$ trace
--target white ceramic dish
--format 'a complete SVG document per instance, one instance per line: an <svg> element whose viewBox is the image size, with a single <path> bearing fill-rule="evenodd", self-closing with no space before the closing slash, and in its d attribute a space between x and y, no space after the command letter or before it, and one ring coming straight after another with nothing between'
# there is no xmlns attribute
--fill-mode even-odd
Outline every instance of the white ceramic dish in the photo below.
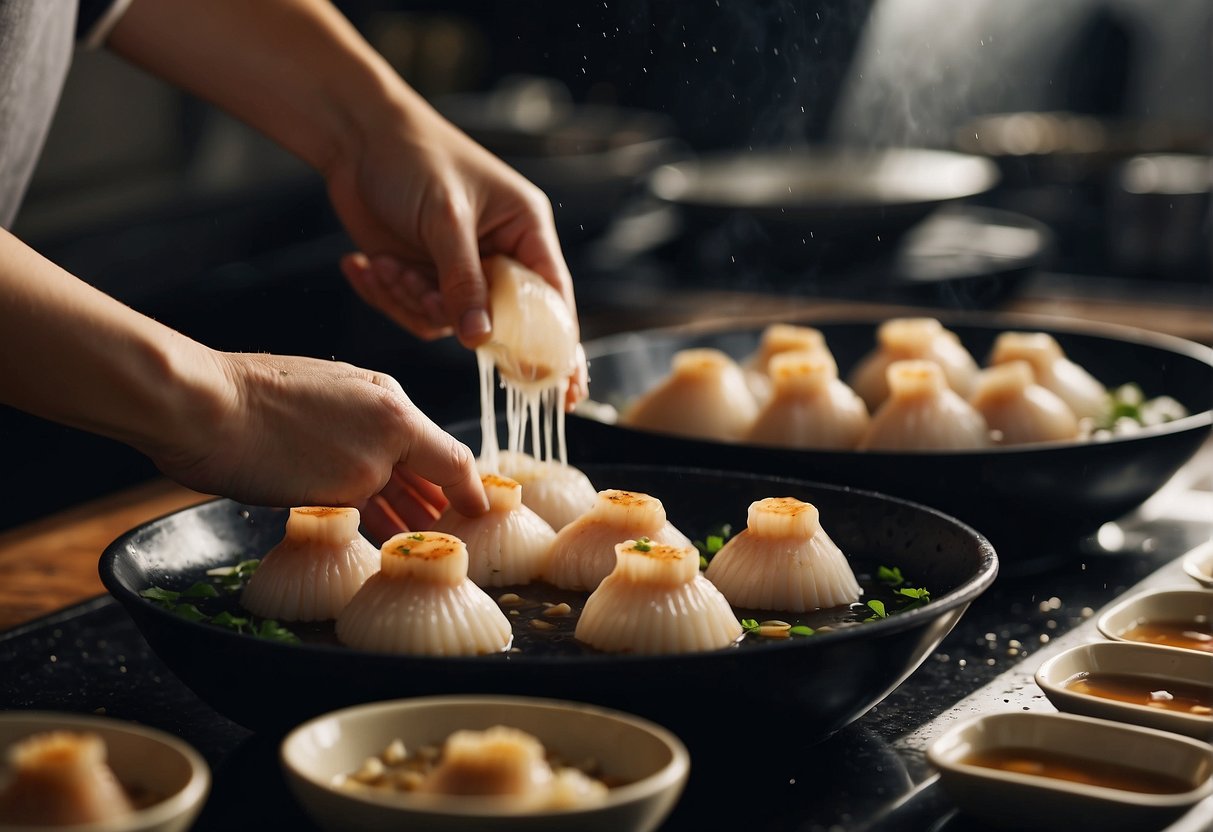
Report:
<svg viewBox="0 0 1213 832"><path fill-rule="evenodd" d="M292 790L310 816L325 829L393 830L412 829L445 832L484 832L502 830L577 830L581 832L649 832L657 827L675 805L689 774L689 755L680 740L664 728L629 715L579 703L503 696L444 696L391 701L353 707L318 717L298 727L284 739L280 755ZM611 789L604 805L575 810L504 814L487 800L455 796L441 804L412 795L355 793L335 787L335 777L357 770L366 758L381 752L395 737L403 740L406 748L440 743L457 729L483 730L498 725L514 727L538 737L546 749L570 760L592 757L600 762L603 772L628 783Z"/></svg>
<svg viewBox="0 0 1213 832"><path fill-rule="evenodd" d="M1144 677L1149 679L1151 689L1166 690L1169 684L1182 683L1207 687L1213 684L1213 654L1201 655L1191 650L1128 642L1097 642L1077 646L1053 657L1041 665L1035 676L1036 681L1052 703L1061 711L1126 722L1183 734L1206 741L1213 740L1213 714L1201 715L1166 710L1073 691L1065 684L1079 674L1103 673Z"/></svg>
<svg viewBox="0 0 1213 832"><path fill-rule="evenodd" d="M939 769L941 785L963 811L992 826L1039 831L1087 828L1110 832L1159 828L1213 792L1213 747L1201 742L1161 731L1066 714L1012 712L976 717L949 730L928 748L928 759ZM1147 794L965 764L971 754L1000 748L1038 749L1093 761L1113 761L1128 767L1178 778L1192 787L1177 794Z"/></svg>
<svg viewBox="0 0 1213 832"><path fill-rule="evenodd" d="M1213 541L1193 550L1184 557L1183 568L1188 575L1207 588L1213 589Z"/></svg>
<svg viewBox="0 0 1213 832"><path fill-rule="evenodd" d="M193 748L172 735L142 726L108 718L48 712L14 711L0 714L0 749L34 734L57 730L96 733L106 743L108 763L120 782L128 788L135 787L165 798L118 821L62 827L0 825L0 832L46 832L50 829L70 828L71 832L180 832L189 828L202 807L210 788L211 779L208 765Z"/></svg>
<svg viewBox="0 0 1213 832"><path fill-rule="evenodd" d="M1100 632L1107 638L1117 641L1133 641L1124 637L1126 631L1141 622L1188 622L1207 629L1213 618L1213 593L1203 590L1167 590L1163 589L1136 594L1125 599L1100 616L1097 626ZM1210 656L1213 651L1181 647ZM1213 647L1213 640L1208 643Z"/></svg>

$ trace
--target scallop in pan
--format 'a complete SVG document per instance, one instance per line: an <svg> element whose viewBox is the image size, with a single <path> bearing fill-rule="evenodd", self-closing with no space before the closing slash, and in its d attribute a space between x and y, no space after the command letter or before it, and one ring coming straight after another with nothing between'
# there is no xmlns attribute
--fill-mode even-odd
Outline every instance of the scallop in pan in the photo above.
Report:
<svg viewBox="0 0 1213 832"><path fill-rule="evenodd" d="M1016 360L996 365L981 373L971 404L980 412L999 443L1008 445L1038 442L1075 440L1079 435L1079 423L1070 407L1058 396L1034 381L1032 369L1027 362Z"/></svg>
<svg viewBox="0 0 1213 832"><path fill-rule="evenodd" d="M607 490L599 492L592 508L557 533L544 576L546 581L564 589L593 590L616 566L616 545L623 540L646 538L677 546L691 546L691 541L668 521L664 507L658 499L646 494L622 490Z"/></svg>
<svg viewBox="0 0 1213 832"><path fill-rule="evenodd" d="M883 450L955 450L989 447L988 426L981 414L947 385L942 369L931 361L899 361L890 365L887 371L890 396L873 416L867 433L859 445L860 449Z"/></svg>
<svg viewBox="0 0 1213 832"><path fill-rule="evenodd" d="M1016 360L1024 360L1031 366L1036 382L1061 398L1079 418L1101 416L1107 407L1107 389L1083 368L1066 357L1054 336L1041 332L1003 332L996 340L990 356L990 364L997 365Z"/></svg>
<svg viewBox="0 0 1213 832"><path fill-rule="evenodd" d="M744 437L757 414L757 406L741 369L733 359L719 349L686 349L674 355L672 373L656 387L642 396L623 414L621 422L628 426L665 433L723 441L735 441Z"/></svg>
<svg viewBox="0 0 1213 832"><path fill-rule="evenodd" d="M489 511L477 517L466 517L449 507L434 525L434 531L447 533L461 539L467 547L469 560L468 577L480 587L526 584L539 577L544 568L555 533L547 523L523 503L523 487L515 480L492 474L484 474L481 478L489 503Z"/></svg>
<svg viewBox="0 0 1213 832"><path fill-rule="evenodd" d="M578 639L602 651L644 654L668 654L722 649L734 643L742 635L742 629L725 598L715 586L699 573L699 551L692 545L678 546L642 540L627 540L616 546L617 565L586 601L575 631Z"/></svg>
<svg viewBox="0 0 1213 832"><path fill-rule="evenodd" d="M334 619L369 577L379 569L380 556L378 550L358 532L360 517L358 509L333 507L297 507L290 510L284 538L264 557L241 595L241 604L256 615L286 621L313 621Z"/></svg>
<svg viewBox="0 0 1213 832"><path fill-rule="evenodd" d="M821 331L814 328L783 323L768 325L762 332L758 348L746 361L743 366L746 380L756 401L761 405L770 400L773 390L771 361L775 356L789 352L809 352L817 354L832 362L834 358Z"/></svg>
<svg viewBox="0 0 1213 832"><path fill-rule="evenodd" d="M468 552L461 539L439 532L405 533L390 538L381 548L382 568L366 582L336 620L336 638L347 646L370 651L414 655L459 656L495 653L509 648L513 636L509 621L494 601L468 578Z"/></svg>
<svg viewBox="0 0 1213 832"><path fill-rule="evenodd" d="M906 360L921 360L934 362L940 367L948 386L963 397L968 397L972 392L979 370L978 365L953 332L944 328L938 320L931 318L901 318L885 321L877 329L877 348L866 356L853 370L848 378L850 385L864 400L870 412L875 412L890 394L887 370L894 362Z"/></svg>
<svg viewBox="0 0 1213 832"><path fill-rule="evenodd" d="M812 504L790 497L760 499L750 505L746 529L729 540L713 558L705 574L734 606L751 609L803 612L854 603L863 593L845 556L821 526L818 509Z"/></svg>
<svg viewBox="0 0 1213 832"><path fill-rule="evenodd" d="M770 373L774 388L772 397L760 412L747 439L758 444L804 448L850 450L857 446L867 430L870 416L862 400L838 378L837 366L828 354L808 351L781 352L770 361Z"/></svg>
<svg viewBox="0 0 1213 832"><path fill-rule="evenodd" d="M584 473L574 466L555 460L538 460L528 454L520 452L502 451L498 454L497 473L514 480L522 486L522 504L533 511L557 531L590 509L598 492Z"/></svg>

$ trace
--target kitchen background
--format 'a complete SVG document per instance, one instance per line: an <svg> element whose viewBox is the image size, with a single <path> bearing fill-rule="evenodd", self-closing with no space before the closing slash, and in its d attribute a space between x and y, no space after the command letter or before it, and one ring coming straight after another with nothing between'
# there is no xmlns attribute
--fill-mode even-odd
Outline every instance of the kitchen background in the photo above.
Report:
<svg viewBox="0 0 1213 832"><path fill-rule="evenodd" d="M1030 285L1128 296L1144 292L1213 313L1209 156L1213 131L1213 5L1204 0L1039 0L752 2L748 0L443 3L358 0L337 3L409 81L450 116L549 191L577 284L586 338L675 320L681 299L715 289L825 299L893 300L952 307L998 307ZM218 349L329 356L396 374L416 401L441 422L475 415L476 380L471 357L452 343L420 344L363 306L341 280L335 261L348 247L316 176L272 144L210 106L176 91L102 51L78 53L43 159L14 231L49 257L128 304ZM812 227L762 223L744 211L709 217L681 211L647 193L646 177L657 165L695 154L768 149L794 151L824 144L962 149L998 160L1003 179L995 189L918 225L910 236L863 234L816 240ZM0 408L0 429L6 448L0 484L0 529L154 475L146 460L122 446Z"/></svg>

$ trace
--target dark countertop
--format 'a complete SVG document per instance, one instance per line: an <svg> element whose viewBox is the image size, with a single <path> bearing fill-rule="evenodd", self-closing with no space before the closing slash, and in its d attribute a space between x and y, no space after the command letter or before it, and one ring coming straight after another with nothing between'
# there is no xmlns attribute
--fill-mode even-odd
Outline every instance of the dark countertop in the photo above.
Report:
<svg viewBox="0 0 1213 832"><path fill-rule="evenodd" d="M1204 453L1160 497L1079 547L1068 547L1066 564L1042 576L1002 576L970 609L937 651L893 694L857 722L815 747L789 748L781 737L756 737L750 748L724 748L711 759L695 759L689 789L665 828L669 830L730 828L786 830L977 828L959 816L934 783L922 749L945 724L976 709L1053 709L1029 680L1044 652L1058 647L1059 640L1093 638L1093 613L1139 582L1188 584L1175 559L1213 534L1213 497L1207 479L1209 453ZM121 607L102 597L0 634L0 707L95 713L142 722L180 735L204 753L215 773L214 790L196 830L312 828L287 794L275 760L278 737L251 733L214 712L175 678L153 654ZM1201 804L1185 821L1199 829L1213 820L1213 807Z"/></svg>

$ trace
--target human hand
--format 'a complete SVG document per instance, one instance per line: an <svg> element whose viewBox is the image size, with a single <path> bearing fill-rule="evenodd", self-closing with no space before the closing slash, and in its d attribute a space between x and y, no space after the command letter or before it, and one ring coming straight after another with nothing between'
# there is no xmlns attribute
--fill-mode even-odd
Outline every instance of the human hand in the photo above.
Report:
<svg viewBox="0 0 1213 832"><path fill-rule="evenodd" d="M462 513L478 515L488 507L471 450L440 429L413 404L393 378L346 364L300 357L257 354L209 353L227 382L223 395L213 397L213 410L192 420L196 428L158 447L145 449L165 474L192 488L254 504L287 506L310 505L356 506L368 513L367 524L381 532L401 517L414 528L420 527L449 501Z"/></svg>
<svg viewBox="0 0 1213 832"><path fill-rule="evenodd" d="M491 323L487 307L487 285L480 259L493 254L507 254L541 276L564 297L576 323L576 310L572 281L559 246L549 200L541 191L439 116L423 101L411 99L398 118L365 132L365 138L352 143L326 171L329 193L335 209L361 251L342 258L342 272L364 300L419 337L432 338L455 332L462 343L472 349L490 339ZM586 396L585 356L579 355L578 367L570 382L569 405Z"/></svg>

